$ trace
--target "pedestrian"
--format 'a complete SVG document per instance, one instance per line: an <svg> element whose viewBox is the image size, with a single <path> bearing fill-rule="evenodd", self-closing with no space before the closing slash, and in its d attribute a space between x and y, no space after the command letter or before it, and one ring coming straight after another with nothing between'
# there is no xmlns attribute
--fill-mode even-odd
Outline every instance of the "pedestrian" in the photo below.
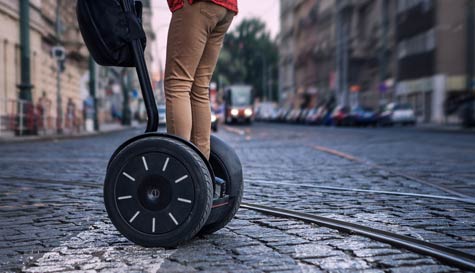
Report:
<svg viewBox="0 0 475 273"><path fill-rule="evenodd" d="M38 108L40 116L40 119L41 129L45 131L51 127L50 115L49 114L51 106L51 100L49 100L47 96L46 91L43 91L41 96L38 101Z"/></svg>
<svg viewBox="0 0 475 273"><path fill-rule="evenodd" d="M168 133L179 136L194 143L209 160L210 152L211 117L209 95L209 86L223 42L225 34L238 11L237 0L168 0L168 5L173 13L168 34L167 52L165 74L166 118L167 129Z"/></svg>
<svg viewBox="0 0 475 273"><path fill-rule="evenodd" d="M45 128L45 102L46 94L43 90L42 96L38 99L38 102L36 107L38 120L37 125L38 123L38 129L40 130L44 130Z"/></svg>
<svg viewBox="0 0 475 273"><path fill-rule="evenodd" d="M66 128L70 129L74 129L75 119L76 106L72 99L73 98L68 98L67 106L66 111Z"/></svg>

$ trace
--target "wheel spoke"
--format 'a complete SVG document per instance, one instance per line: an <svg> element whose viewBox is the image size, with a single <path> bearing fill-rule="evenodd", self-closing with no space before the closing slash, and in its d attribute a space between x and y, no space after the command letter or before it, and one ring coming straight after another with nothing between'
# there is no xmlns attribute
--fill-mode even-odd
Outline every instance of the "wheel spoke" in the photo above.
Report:
<svg viewBox="0 0 475 273"><path fill-rule="evenodd" d="M148 171L149 170L147 162L144 156L142 156L142 159L145 170Z"/></svg>
<svg viewBox="0 0 475 273"><path fill-rule="evenodd" d="M134 215L129 221L129 223L132 223L140 213L140 211L137 211Z"/></svg>
<svg viewBox="0 0 475 273"><path fill-rule="evenodd" d="M172 213L168 213L168 214L171 219L175 224L176 225L178 226L178 222L175 218Z"/></svg>
<svg viewBox="0 0 475 273"><path fill-rule="evenodd" d="M129 179L134 182L135 182L135 178L128 174L129 173L123 172L122 174Z"/></svg>
<svg viewBox="0 0 475 273"><path fill-rule="evenodd" d="M176 199L180 202L191 204L193 202L191 200L180 198Z"/></svg>
<svg viewBox="0 0 475 273"><path fill-rule="evenodd" d="M175 179L175 183L178 183L188 178L188 175L185 175L181 177L176 180Z"/></svg>
<svg viewBox="0 0 475 273"><path fill-rule="evenodd" d="M164 173L167 168L169 161L169 159L171 158L167 157L164 164L162 168L162 170Z"/></svg>

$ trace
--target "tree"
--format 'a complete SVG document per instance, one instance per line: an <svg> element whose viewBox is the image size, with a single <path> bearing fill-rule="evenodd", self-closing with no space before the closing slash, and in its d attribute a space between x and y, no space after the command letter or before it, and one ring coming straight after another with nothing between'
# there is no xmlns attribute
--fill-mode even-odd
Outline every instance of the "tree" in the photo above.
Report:
<svg viewBox="0 0 475 273"><path fill-rule="evenodd" d="M225 36L223 48L212 80L219 83L221 88L226 85L239 83L252 85L256 91L255 96L262 98L266 97L265 89L273 100L277 100L278 49L275 41L272 40L264 22L257 18L243 20L236 29Z"/></svg>

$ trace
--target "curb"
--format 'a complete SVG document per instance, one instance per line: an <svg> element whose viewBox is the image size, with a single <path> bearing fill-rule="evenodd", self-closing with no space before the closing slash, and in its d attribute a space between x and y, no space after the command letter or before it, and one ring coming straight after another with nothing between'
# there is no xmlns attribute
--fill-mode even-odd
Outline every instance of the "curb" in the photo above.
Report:
<svg viewBox="0 0 475 273"><path fill-rule="evenodd" d="M435 127L429 126L416 126L415 129L421 131L431 132L440 133L450 133L469 134L475 134L475 128L471 128L453 127L441 127L433 126Z"/></svg>
<svg viewBox="0 0 475 273"><path fill-rule="evenodd" d="M0 136L0 145L20 143L35 142L58 141L63 140L76 139L101 136L118 132L137 129L141 126L124 126L105 131L92 132L67 135L55 135L33 136L22 137L2 138Z"/></svg>

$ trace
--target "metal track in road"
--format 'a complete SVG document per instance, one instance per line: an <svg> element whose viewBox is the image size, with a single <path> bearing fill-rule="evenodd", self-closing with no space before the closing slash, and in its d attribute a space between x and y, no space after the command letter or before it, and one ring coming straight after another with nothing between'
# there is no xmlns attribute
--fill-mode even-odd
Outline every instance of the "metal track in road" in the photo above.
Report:
<svg viewBox="0 0 475 273"><path fill-rule="evenodd" d="M473 199L473 196L469 196L465 194L458 192L435 183L424 180L415 176L406 174L396 170L365 160L349 154L332 149L327 147L316 145L310 145L310 144L306 145L316 150L346 159L355 162L369 166L383 170L398 176L403 177L409 180L417 181L418 182L438 189L445 192L459 197L465 199Z"/></svg>
<svg viewBox="0 0 475 273"><path fill-rule="evenodd" d="M348 222L296 211L243 202L240 207L279 217L296 219L345 232L356 234L363 236L409 250L420 254L427 255L440 260L449 265L464 269L475 271L475 260L473 255L453 249L409 237L356 224Z"/></svg>
<svg viewBox="0 0 475 273"><path fill-rule="evenodd" d="M313 188L330 191L357 192L376 194L396 195L401 196L415 197L435 199L451 200L466 203L475 204L475 198L464 198L448 196L433 195L427 194L423 194L403 192L396 192L376 190L372 190L358 189L338 187L326 186L322 186L307 184L297 183L277 182L257 181L247 182L253 184L279 185L283 185L295 187Z"/></svg>
<svg viewBox="0 0 475 273"><path fill-rule="evenodd" d="M451 189L433 182L427 181L418 177L411 175L406 174L402 172L374 163L352 155L326 147L318 145L310 144L305 145L315 150L343 158L348 160L354 162L369 166L375 168L381 169L398 176L435 188L459 198L461 199L459 201L465 202L467 199L469 203L473 203L473 200L475 200L474 196L470 196L460 192ZM250 129L246 130L235 128L228 126L224 126L225 130L240 136L244 136L247 134L246 138L250 138Z"/></svg>

